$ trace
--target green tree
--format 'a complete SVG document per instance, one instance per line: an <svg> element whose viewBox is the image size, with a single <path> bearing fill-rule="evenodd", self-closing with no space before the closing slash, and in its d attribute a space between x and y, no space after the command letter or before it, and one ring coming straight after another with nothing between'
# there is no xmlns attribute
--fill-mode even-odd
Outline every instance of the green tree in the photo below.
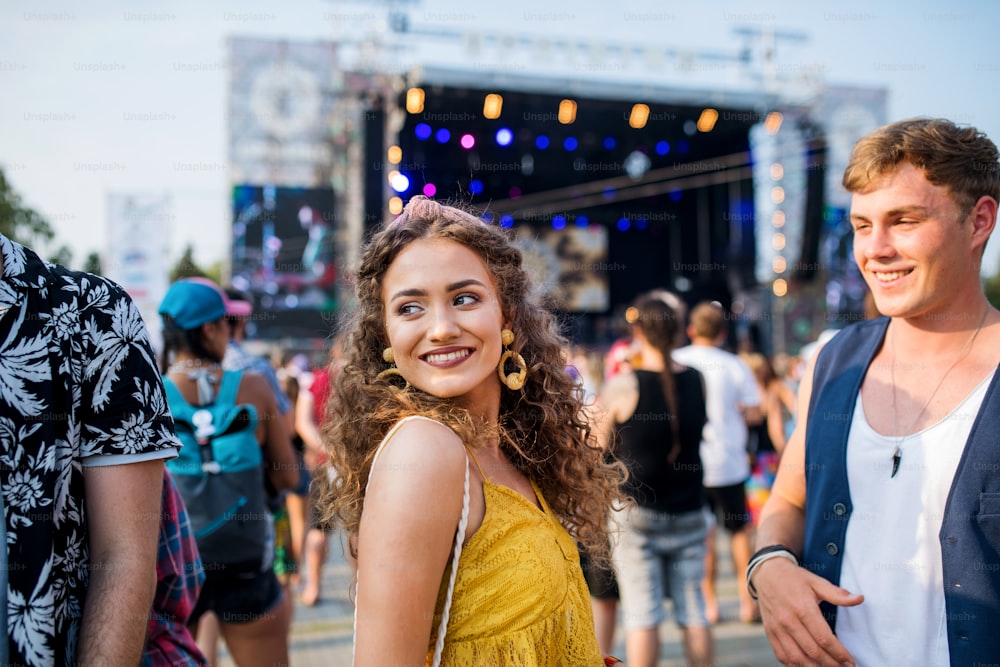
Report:
<svg viewBox="0 0 1000 667"><path fill-rule="evenodd" d="M65 245L60 245L55 252L51 253L46 257L47 261L67 267L70 267L72 260L72 251Z"/></svg>
<svg viewBox="0 0 1000 667"><path fill-rule="evenodd" d="M207 277L206 271L195 262L193 255L193 246L188 244L185 248L180 258L170 272L170 281L174 282L181 279L193 277Z"/></svg>
<svg viewBox="0 0 1000 667"><path fill-rule="evenodd" d="M54 232L49 222L43 216L32 209L23 205L21 196L13 189L2 170L0 170L0 233L15 241L29 246L33 246L41 242L50 242L54 236Z"/></svg>
<svg viewBox="0 0 1000 667"><path fill-rule="evenodd" d="M87 272L99 275L103 275L102 264L100 256L97 252L91 252L85 259L83 270Z"/></svg>
<svg viewBox="0 0 1000 667"><path fill-rule="evenodd" d="M997 273L983 281L985 293L990 303L996 308L1000 308L1000 270Z"/></svg>
<svg viewBox="0 0 1000 667"><path fill-rule="evenodd" d="M188 244L185 248L181 256L169 273L170 282L192 277L201 277L209 279L222 286L222 276L224 265L222 260L216 261L205 269L194 260L192 244Z"/></svg>

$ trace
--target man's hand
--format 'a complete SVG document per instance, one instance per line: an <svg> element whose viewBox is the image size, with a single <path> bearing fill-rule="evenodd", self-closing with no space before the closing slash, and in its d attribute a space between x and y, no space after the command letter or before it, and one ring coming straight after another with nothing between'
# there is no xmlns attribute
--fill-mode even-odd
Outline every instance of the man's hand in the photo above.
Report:
<svg viewBox="0 0 1000 667"><path fill-rule="evenodd" d="M822 665L826 667L838 667L855 664L854 659L834 635L819 609L819 602L824 601L840 606L854 606L863 602L863 596L852 594L786 559L776 558L761 564L753 575L754 588L757 592L764 628L777 660L786 665Z"/></svg>

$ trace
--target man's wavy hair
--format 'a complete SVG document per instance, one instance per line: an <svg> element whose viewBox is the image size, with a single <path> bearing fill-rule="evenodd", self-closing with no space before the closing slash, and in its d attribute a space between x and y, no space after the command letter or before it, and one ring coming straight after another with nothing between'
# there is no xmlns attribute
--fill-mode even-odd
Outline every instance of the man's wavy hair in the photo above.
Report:
<svg viewBox="0 0 1000 667"><path fill-rule="evenodd" d="M620 488L625 472L619 464L606 464L582 408L582 389L566 371L565 344L554 315L535 298L519 252L503 230L459 209L417 195L408 204L400 216L380 229L364 248L355 283L356 304L347 323L343 364L326 410L324 439L337 477L321 502L324 519L356 537L373 456L385 433L402 417L415 414L427 415L450 426L471 449L490 436L500 435L501 448L519 470L536 482L550 506L568 530L596 559L607 559L608 523L613 505L621 499ZM384 275L395 258L412 241L427 239L448 239L471 249L483 260L499 294L503 316L517 336L511 348L522 355L529 367L524 389L513 392L502 386L498 433L474 420L454 403L403 384L397 375L381 381L376 376L388 367L381 354L388 344L381 290Z"/></svg>
<svg viewBox="0 0 1000 667"><path fill-rule="evenodd" d="M961 127L946 119L932 118L913 118L885 125L859 140L854 147L841 182L848 192L862 192L875 181L906 162L921 170L930 183L947 188L961 212L963 221L980 197L987 195L1000 201L1000 165L997 146L983 133L973 127Z"/></svg>

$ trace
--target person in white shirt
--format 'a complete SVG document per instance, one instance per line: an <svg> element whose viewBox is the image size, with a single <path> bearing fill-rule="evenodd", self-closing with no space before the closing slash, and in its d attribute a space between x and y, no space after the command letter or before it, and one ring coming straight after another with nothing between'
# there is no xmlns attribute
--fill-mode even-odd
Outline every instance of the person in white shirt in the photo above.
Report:
<svg viewBox="0 0 1000 667"><path fill-rule="evenodd" d="M673 357L678 363L697 369L705 377L708 421L703 431L700 454L704 471L704 485L710 508L724 528L731 534L731 550L735 572L744 572L750 556L752 524L746 502L745 483L751 473L747 450L748 426L761 422L761 398L753 373L743 360L722 348L727 334L725 309L716 301L699 303L690 313L688 329L691 344L674 351ZM703 588L709 620L716 623L719 617L715 581L716 576L715 529L709 532L705 577ZM757 619L756 605L748 593L740 588L740 620L751 623Z"/></svg>

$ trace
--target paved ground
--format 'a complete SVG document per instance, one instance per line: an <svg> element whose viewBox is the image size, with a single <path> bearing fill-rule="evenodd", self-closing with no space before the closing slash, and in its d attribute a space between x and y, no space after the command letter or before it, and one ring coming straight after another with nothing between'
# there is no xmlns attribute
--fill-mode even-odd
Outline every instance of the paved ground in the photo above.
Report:
<svg viewBox="0 0 1000 667"><path fill-rule="evenodd" d="M351 663L351 636L353 621L353 608L346 596L350 573L336 540L332 540L329 558L324 571L323 599L314 607L309 608L296 604L291 640L291 667L349 667ZM723 553L719 563L723 566L719 588L722 621L713 628L717 664L726 667L772 667L777 665L760 625L749 625L738 622L738 604L736 582L727 553ZM684 663L678 631L669 621L661 629L662 657L659 667L683 667ZM623 641L620 632L616 638L616 655L625 658ZM234 667L222 649L221 667ZM723 540L721 547L727 548Z"/></svg>

